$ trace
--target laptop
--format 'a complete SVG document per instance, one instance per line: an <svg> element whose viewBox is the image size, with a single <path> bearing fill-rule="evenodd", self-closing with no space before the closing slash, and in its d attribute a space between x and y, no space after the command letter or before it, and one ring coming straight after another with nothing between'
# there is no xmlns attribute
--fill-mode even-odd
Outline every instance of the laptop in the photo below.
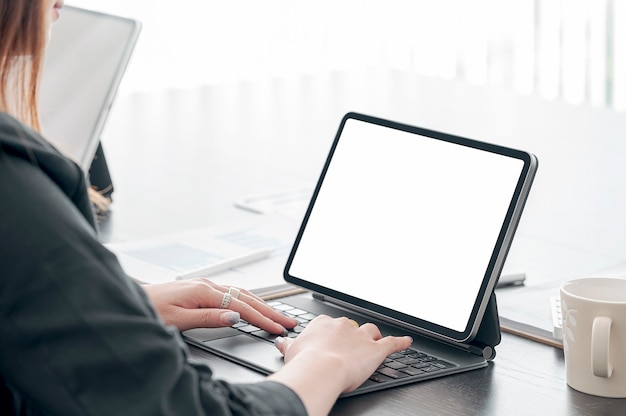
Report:
<svg viewBox="0 0 626 416"><path fill-rule="evenodd" d="M538 166L537 157L527 152L356 113L347 113L342 120L284 269L284 280L307 292L272 300L271 305L298 320L301 324L288 336L295 336L317 315L346 316L360 323L375 322L384 335L411 335L414 341L410 349L392 356L359 388L342 396L349 396L486 367L495 356L495 346L501 341L494 291ZM284 361L272 342L275 337L243 321L231 328L208 329L200 328L183 332L184 339L189 343L265 374L280 370Z"/></svg>
<svg viewBox="0 0 626 416"><path fill-rule="evenodd" d="M51 39L46 51L40 96L40 115L44 134L56 147L82 167L85 172L89 170L99 145L101 133L138 38L142 26L135 20L65 5L60 18L52 27Z"/></svg>

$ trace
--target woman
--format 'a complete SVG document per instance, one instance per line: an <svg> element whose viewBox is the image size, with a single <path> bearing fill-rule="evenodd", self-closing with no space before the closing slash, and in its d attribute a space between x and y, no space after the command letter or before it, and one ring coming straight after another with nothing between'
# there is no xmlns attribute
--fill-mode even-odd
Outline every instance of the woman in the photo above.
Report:
<svg viewBox="0 0 626 416"><path fill-rule="evenodd" d="M327 414L340 393L356 388L373 372L387 355L409 347L410 337L383 337L373 323L356 327L346 318L317 317L296 340L279 337L276 344L285 358L285 367L262 382L251 384L230 384L213 379L209 367L188 362L185 348L178 331L195 327L231 326L242 318L276 335L295 325L295 321L273 310L249 292L242 290L238 298L233 297L225 310L221 303L229 289L204 279L141 287L126 276L115 258L96 239L94 219L82 170L62 156L38 134L39 126L36 99L45 46L51 23L59 17L62 0L0 0L0 397L0 414L118 415L273 414Z"/></svg>

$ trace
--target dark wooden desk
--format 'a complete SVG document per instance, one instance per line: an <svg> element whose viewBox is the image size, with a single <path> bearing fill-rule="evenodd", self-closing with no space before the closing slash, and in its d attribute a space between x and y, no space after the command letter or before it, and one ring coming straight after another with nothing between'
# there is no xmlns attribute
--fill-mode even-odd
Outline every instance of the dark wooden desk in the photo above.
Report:
<svg viewBox="0 0 626 416"><path fill-rule="evenodd" d="M521 148L538 154L540 169L506 266L513 271L526 271L529 284L590 273L623 260L626 249L626 165L623 161L626 154L626 116L609 111L545 102L532 97L519 97L507 91L470 87L460 83L426 79L399 73L355 73L313 77L140 94L120 97L112 113L103 141L116 190L112 215L103 226L103 239L111 241L148 237L172 231L246 218L253 214L234 208L233 202L240 197L314 185L343 113L353 110L465 136ZM626 401L601 398L580 393L566 386L563 351L504 333L496 358L487 369L339 401L332 412L336 414L409 415L416 414L492 414L496 415L573 414L625 414ZM208 361L220 378L243 382L259 380L263 376L193 348L193 356Z"/></svg>
<svg viewBox="0 0 626 416"><path fill-rule="evenodd" d="M626 399L609 399L592 396L576 391L566 386L563 351L504 333L502 343L497 349L497 357L487 368L467 373L370 394L339 400L331 413L338 415L511 415L623 415L626 408ZM192 356L209 362L216 375L229 380L245 382L261 380L262 376L197 349L193 349Z"/></svg>

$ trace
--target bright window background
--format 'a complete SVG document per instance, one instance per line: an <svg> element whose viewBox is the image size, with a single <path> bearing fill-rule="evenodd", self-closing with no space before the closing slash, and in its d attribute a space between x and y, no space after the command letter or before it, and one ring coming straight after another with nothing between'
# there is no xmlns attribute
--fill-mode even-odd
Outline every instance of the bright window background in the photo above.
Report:
<svg viewBox="0 0 626 416"><path fill-rule="evenodd" d="M392 68L445 79L462 79L472 84L504 86L523 94L537 94L548 99L561 99L572 104L590 103L595 106L606 106L622 111L626 110L626 24L626 0L388 0L241 0L225 1L203 0L152 1L114 0L71 0L67 4L135 18L143 22L143 30L132 62L120 92L145 91L279 77L293 77L305 73L359 70L365 68Z"/></svg>

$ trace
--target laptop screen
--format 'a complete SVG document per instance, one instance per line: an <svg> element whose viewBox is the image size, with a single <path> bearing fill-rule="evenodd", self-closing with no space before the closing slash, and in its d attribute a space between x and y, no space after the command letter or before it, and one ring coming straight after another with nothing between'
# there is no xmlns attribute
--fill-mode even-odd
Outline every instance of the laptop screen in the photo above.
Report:
<svg viewBox="0 0 626 416"><path fill-rule="evenodd" d="M46 138L87 171L95 154L104 124L140 32L140 23L134 20L74 7L66 6L61 13L61 17L52 27L51 39L46 51L40 98L42 128Z"/></svg>
<svg viewBox="0 0 626 416"><path fill-rule="evenodd" d="M472 336L500 272L523 200L519 201L532 171L532 155L521 152L350 113L344 118L285 270L285 279L289 282L456 340L465 340Z"/></svg>

